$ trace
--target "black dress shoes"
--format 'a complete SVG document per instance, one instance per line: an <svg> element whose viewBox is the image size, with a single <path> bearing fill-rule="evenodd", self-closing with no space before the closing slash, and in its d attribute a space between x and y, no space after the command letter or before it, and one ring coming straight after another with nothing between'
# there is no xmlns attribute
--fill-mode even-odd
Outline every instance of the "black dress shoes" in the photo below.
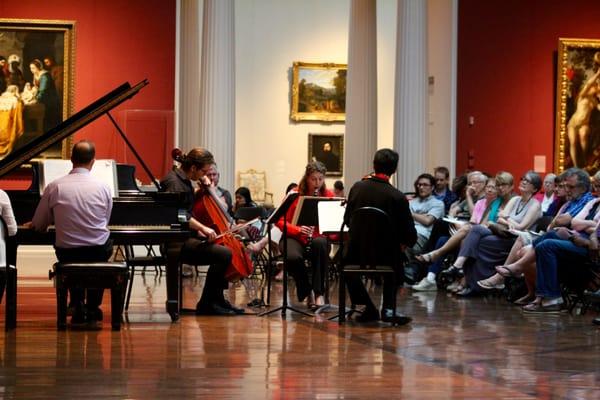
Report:
<svg viewBox="0 0 600 400"><path fill-rule="evenodd" d="M245 314L245 310L242 308L237 307L231 304L228 300L224 300L222 305L224 308L232 310L235 313L239 315Z"/></svg>
<svg viewBox="0 0 600 400"><path fill-rule="evenodd" d="M395 316L392 309L383 309L381 315L381 320L384 322L391 323L394 325L405 325L411 322L412 318L402 314L396 312Z"/></svg>
<svg viewBox="0 0 600 400"><path fill-rule="evenodd" d="M221 305L214 303L203 305L199 304L196 308L195 315L216 315L227 316L236 315L236 313L231 309L225 307Z"/></svg>
<svg viewBox="0 0 600 400"><path fill-rule="evenodd" d="M366 323L370 322L377 321L380 319L379 311L375 308L366 308L364 312L354 318L355 321L361 323Z"/></svg>

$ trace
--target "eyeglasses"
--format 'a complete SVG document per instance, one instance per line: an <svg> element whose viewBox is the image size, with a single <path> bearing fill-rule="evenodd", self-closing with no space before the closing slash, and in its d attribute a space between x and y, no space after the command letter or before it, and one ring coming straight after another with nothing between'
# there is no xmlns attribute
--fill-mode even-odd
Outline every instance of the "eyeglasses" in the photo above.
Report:
<svg viewBox="0 0 600 400"><path fill-rule="evenodd" d="M524 183L532 184L532 183L529 179L525 177L521 177L521 182L526 182Z"/></svg>
<svg viewBox="0 0 600 400"><path fill-rule="evenodd" d="M576 188L579 185L575 184L565 184L564 187L568 189L572 189L571 190Z"/></svg>
<svg viewBox="0 0 600 400"><path fill-rule="evenodd" d="M498 188L497 187L496 185L486 185L485 189L490 189L494 190Z"/></svg>
<svg viewBox="0 0 600 400"><path fill-rule="evenodd" d="M428 183L417 183L417 185L415 186L420 187L429 187L432 185Z"/></svg>

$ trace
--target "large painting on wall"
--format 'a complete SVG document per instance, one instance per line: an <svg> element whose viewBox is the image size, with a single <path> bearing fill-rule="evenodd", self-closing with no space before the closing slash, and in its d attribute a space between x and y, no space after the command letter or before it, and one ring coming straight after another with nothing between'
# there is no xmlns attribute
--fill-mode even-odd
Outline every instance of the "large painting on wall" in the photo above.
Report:
<svg viewBox="0 0 600 400"><path fill-rule="evenodd" d="M290 118L295 121L310 120L327 121L345 121L346 80L347 66L343 64L294 62L292 73L292 94Z"/></svg>
<svg viewBox="0 0 600 400"><path fill-rule="evenodd" d="M573 166L586 169L591 175L600 169L600 40L584 39L568 39L560 38L558 48L558 65L557 82L555 150L555 171L560 172Z"/></svg>
<svg viewBox="0 0 600 400"><path fill-rule="evenodd" d="M75 30L75 23L71 21L56 21L0 19L0 159L54 127L68 117L72 110ZM70 147L70 138L40 154L40 158L66 158Z"/></svg>

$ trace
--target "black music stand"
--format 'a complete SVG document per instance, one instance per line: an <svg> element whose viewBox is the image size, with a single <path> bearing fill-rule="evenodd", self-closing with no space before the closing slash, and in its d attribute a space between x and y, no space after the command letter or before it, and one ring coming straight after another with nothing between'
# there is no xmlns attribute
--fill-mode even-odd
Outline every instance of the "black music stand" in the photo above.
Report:
<svg viewBox="0 0 600 400"><path fill-rule="evenodd" d="M288 292L287 288L288 282L287 251L287 212L293 203L299 195L297 192L290 192L285 198L282 203L271 215L266 221L269 226L273 224L283 217L284 220L282 237L283 245L282 253L283 253L283 297L281 306L264 312L259 314L259 316L269 315L277 311L281 311L282 318L285 318L287 310L293 311L308 316L313 316L312 314L295 308L288 305L288 299L287 301Z"/></svg>

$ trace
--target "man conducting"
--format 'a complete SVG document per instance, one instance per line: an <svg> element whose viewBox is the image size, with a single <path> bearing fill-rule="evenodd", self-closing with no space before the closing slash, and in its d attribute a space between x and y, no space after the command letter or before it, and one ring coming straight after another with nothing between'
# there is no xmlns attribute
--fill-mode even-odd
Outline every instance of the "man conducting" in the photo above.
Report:
<svg viewBox="0 0 600 400"><path fill-rule="evenodd" d="M89 174L95 161L95 146L91 141L81 140L73 146L71 160L73 167L69 174L46 185L30 226L37 231L45 231L53 223L56 231L55 252L59 262L106 262L112 254L112 243L109 237L108 224L112 209L112 198L109 186ZM79 289L70 289L71 304L74 308L71 325L84 324L95 325L102 321L102 312L99 307L102 301L103 289Z"/></svg>

